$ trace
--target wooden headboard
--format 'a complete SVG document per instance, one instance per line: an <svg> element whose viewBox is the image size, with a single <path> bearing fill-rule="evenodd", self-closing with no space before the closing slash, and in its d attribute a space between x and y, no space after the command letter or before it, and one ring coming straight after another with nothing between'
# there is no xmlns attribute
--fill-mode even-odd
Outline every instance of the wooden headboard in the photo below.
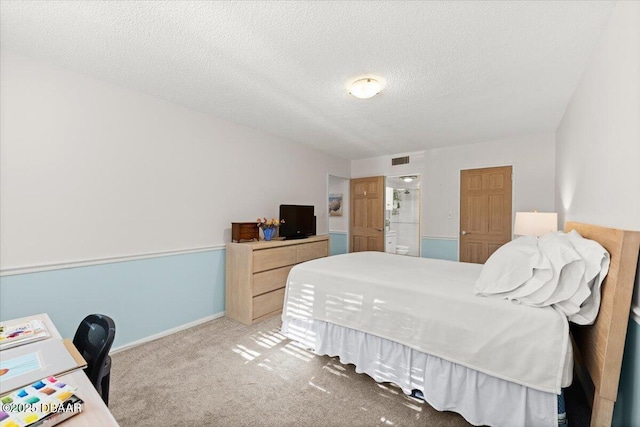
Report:
<svg viewBox="0 0 640 427"><path fill-rule="evenodd" d="M640 232L620 230L572 222L566 222L565 231L576 230L584 237L598 242L610 253L611 262L608 274L602 286L600 310L594 324L589 326L572 325L571 330L574 340L576 353L576 368L583 385L590 388L585 382L589 380L582 375L584 371L588 372L593 388L593 396L588 396L592 402L591 427L609 426L612 420L613 408L617 395L625 341L640 247Z"/></svg>

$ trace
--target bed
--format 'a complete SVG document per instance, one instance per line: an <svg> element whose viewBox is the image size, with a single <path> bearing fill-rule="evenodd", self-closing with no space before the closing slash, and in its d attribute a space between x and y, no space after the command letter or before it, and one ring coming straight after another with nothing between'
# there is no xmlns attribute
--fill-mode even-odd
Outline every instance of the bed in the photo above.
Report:
<svg viewBox="0 0 640 427"><path fill-rule="evenodd" d="M378 382L394 382L407 394L418 389L430 405L439 410L451 410L459 413L474 425L557 425L557 396L561 389L571 383L575 359L582 384L593 383L592 425L610 425L617 391L622 355L640 243L640 233L567 222L566 231L577 230L583 237L599 242L610 254L609 272L603 284L599 313L592 326L571 327L574 345L571 344L567 318L551 307L529 307L498 299L481 298L473 294L473 284L481 273L482 266L377 253L353 254L312 261L295 267L289 275L282 318L284 335L312 349L316 354L338 356L341 362L355 364L357 372L366 373Z"/></svg>

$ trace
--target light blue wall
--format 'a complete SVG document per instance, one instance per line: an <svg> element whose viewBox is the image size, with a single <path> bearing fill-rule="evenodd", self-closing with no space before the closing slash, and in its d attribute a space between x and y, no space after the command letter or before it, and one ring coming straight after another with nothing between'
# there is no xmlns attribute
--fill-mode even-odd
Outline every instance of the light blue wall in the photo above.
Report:
<svg viewBox="0 0 640 427"><path fill-rule="evenodd" d="M429 258L442 259L456 261L458 260L458 244L456 239L447 239L422 237L422 257Z"/></svg>
<svg viewBox="0 0 640 427"><path fill-rule="evenodd" d="M627 334L619 388L617 400L614 407L613 426L618 427L636 427L640 426L640 325L635 321L630 319Z"/></svg>
<svg viewBox="0 0 640 427"><path fill-rule="evenodd" d="M347 234L343 232L329 232L330 242L330 255L344 254L348 252L347 238Z"/></svg>
<svg viewBox="0 0 640 427"><path fill-rule="evenodd" d="M225 250L212 250L210 251L153 258L0 277L0 320L5 320L47 312L64 338L72 338L81 320L89 313L101 313L112 317L116 323L116 336L114 348L224 311L225 307Z"/></svg>

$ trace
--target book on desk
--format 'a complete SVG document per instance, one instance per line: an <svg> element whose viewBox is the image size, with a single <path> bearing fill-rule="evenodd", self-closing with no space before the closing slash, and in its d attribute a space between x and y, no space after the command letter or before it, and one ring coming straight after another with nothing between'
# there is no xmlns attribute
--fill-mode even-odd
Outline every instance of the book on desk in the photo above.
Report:
<svg viewBox="0 0 640 427"><path fill-rule="evenodd" d="M50 335L43 323L36 319L25 322L14 324L0 324L0 351L9 349L14 347L39 341L50 337Z"/></svg>

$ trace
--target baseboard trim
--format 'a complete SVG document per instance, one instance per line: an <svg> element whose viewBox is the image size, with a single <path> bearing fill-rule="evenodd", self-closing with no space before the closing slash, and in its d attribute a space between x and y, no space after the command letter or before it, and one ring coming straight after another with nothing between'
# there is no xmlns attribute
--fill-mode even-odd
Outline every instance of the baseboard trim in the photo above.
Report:
<svg viewBox="0 0 640 427"><path fill-rule="evenodd" d="M178 326L153 335L140 339L124 345L113 348L110 352L110 354L115 354L128 349L153 341L190 328L194 327L212 320L214 320L225 316L226 312L221 312Z"/></svg>
<svg viewBox="0 0 640 427"><path fill-rule="evenodd" d="M331 234L336 234L345 235L349 232L345 231L330 231L328 232L329 236Z"/></svg>
<svg viewBox="0 0 640 427"><path fill-rule="evenodd" d="M211 251L218 250L225 250L225 244L211 246L187 249L166 251L104 258L65 262L27 266L7 268L0 270L0 276L5 276L31 273L72 268L129 261L130 261L169 256Z"/></svg>

